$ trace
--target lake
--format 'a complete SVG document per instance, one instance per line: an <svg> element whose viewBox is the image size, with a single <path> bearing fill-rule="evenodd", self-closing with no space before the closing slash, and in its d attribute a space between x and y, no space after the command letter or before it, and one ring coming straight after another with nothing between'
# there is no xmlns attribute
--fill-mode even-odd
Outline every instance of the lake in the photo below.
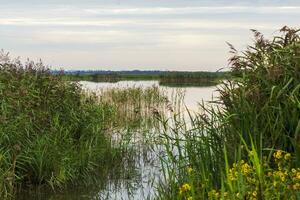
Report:
<svg viewBox="0 0 300 200"><path fill-rule="evenodd" d="M161 86L159 85L159 81L120 81L115 83L103 82L98 82L80 81L79 83L81 84L83 88L96 91L99 90L111 88L119 88L142 87L146 87L157 86L166 92L170 99L172 99L172 94L179 90L183 92L184 92L184 103L188 109L192 110L193 111L198 111L198 102L205 101L211 101L212 97L216 98L218 93L216 90L216 86L194 87L193 86L189 87L175 87Z"/></svg>

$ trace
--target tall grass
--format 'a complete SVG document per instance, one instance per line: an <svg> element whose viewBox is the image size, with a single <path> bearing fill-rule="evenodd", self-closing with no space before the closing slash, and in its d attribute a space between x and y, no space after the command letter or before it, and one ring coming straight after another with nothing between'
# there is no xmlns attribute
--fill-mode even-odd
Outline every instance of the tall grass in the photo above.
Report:
<svg viewBox="0 0 300 200"><path fill-rule="evenodd" d="M290 199L300 199L300 173L299 164L300 98L300 38L297 30L285 27L280 30L281 35L277 36L270 40L266 40L260 32L253 30L255 43L240 54L231 44L231 51L234 55L230 58L231 70L234 77L224 82L219 89L220 95L219 106L208 107L202 104L204 112L194 117L191 115L192 128L188 128L185 121L177 121L175 127L166 128L163 136L166 154L161 156L165 179L160 185L158 193L158 199Z"/></svg>
<svg viewBox="0 0 300 200"><path fill-rule="evenodd" d="M299 108L300 70L300 39L298 31L285 27L281 29L282 35L276 36L271 40L264 39L263 35L257 31L253 30L255 37L255 45L249 46L247 50L240 55L236 51L231 45L231 49L235 56L229 59L232 66L232 70L236 78L224 85L220 92L225 108L226 115L232 115L229 119L230 128L226 134L226 138L230 141L233 147L240 145L240 135L250 145L250 135L252 138L255 146L260 150L266 147L285 150L291 152L296 153L298 149L297 144L299 144L300 112Z"/></svg>
<svg viewBox="0 0 300 200"><path fill-rule="evenodd" d="M76 183L76 180L84 181L86 177L100 167L104 167L121 162L122 154L118 147L114 147L111 143L111 138L104 134L103 130L113 114L113 110L106 104L99 104L95 98L85 96L80 88L78 84L65 81L59 76L52 75L49 70L41 63L28 62L24 64L17 60L11 60L8 55L1 51L0 72L0 175L0 194L1 198L13 196L17 189L31 185L47 185L53 188L62 187L70 183Z"/></svg>
<svg viewBox="0 0 300 200"><path fill-rule="evenodd" d="M109 179L128 178L134 175L139 152L132 140L135 129L143 127L142 131L148 132L152 125L154 117L167 107L169 103L164 92L155 86L146 88L137 87L127 88L112 88L99 91L85 91L79 83L66 81L63 74L54 74L42 63L27 62L23 64L18 60L10 60L9 55L1 51L0 56L0 163L0 198L13 198L18 191L25 192L27 187L34 188L41 185L48 189L56 190L75 185L86 185L95 179L100 179L101 185L105 185L105 181ZM117 134L119 129L124 129L121 134Z"/></svg>
<svg viewBox="0 0 300 200"><path fill-rule="evenodd" d="M114 115L110 125L113 127L119 127L124 128L132 126L136 126L138 127L142 125L145 126L148 122L150 127L157 121L154 118L156 113L160 112L164 112L170 104L166 92L158 87L153 85L148 87L137 87L135 86L127 88L106 88L95 90L87 90L86 93L90 96L94 96L99 104L103 105L107 105L114 109Z"/></svg>

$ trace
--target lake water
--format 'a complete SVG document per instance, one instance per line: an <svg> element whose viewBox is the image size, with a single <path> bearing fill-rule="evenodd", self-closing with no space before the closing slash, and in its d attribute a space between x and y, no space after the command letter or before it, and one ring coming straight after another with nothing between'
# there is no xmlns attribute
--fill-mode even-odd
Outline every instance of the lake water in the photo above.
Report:
<svg viewBox="0 0 300 200"><path fill-rule="evenodd" d="M117 181L115 180L108 180L103 184L100 182L91 186L85 187L73 187L66 190L62 190L62 192L57 191L55 192L41 189L22 193L22 196L18 197L18 199L23 200L78 200L84 199L88 200L101 199L132 200L153 199L155 196L155 188L162 178L161 165L159 158L160 151L164 151L158 146L149 148L148 145L144 145L143 143L138 142L133 144L137 151L137 158L134 162L133 165L135 169L135 176ZM95 82L81 81L80 83L84 89L91 91L102 91L111 88L149 87L156 86L158 87L166 93L169 99L173 98L174 94L179 93L184 94L183 104L192 112L199 112L198 102L207 102L218 96L217 90L216 92L217 86L201 87L176 87L160 86L158 81L121 81L116 83L100 82Z"/></svg>
<svg viewBox="0 0 300 200"><path fill-rule="evenodd" d="M218 92L216 90L216 86L202 87L176 87L160 86L158 81L120 81L115 83L101 82L97 82L82 81L78 82L83 86L83 88L96 91L96 90L100 90L110 88L118 88L141 87L146 87L157 86L166 92L170 99L172 99L172 94L179 90L183 92L184 94L184 103L188 109L194 111L198 111L198 103L203 101L205 102L210 101L218 96Z"/></svg>

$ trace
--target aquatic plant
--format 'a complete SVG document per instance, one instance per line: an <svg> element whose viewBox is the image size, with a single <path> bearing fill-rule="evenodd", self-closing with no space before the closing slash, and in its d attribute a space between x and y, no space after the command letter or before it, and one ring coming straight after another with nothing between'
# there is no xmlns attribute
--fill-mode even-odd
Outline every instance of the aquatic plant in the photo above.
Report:
<svg viewBox="0 0 300 200"><path fill-rule="evenodd" d="M255 44L240 54L231 44L231 52L235 54L230 60L233 77L223 83L219 89L220 99L214 101L215 105L209 106L201 104L203 112L195 116L190 115L191 126L186 126L187 122L181 120L177 117L173 119L176 126L168 128L167 121L162 121L166 128L162 136L166 152L161 158L164 175L164 179L158 189L158 199L267 199L280 199L288 197L296 199L300 197L296 177L300 164L299 160L300 100L300 39L298 31L284 26L280 31L281 35L275 37L271 40L265 39L262 34L253 29L255 37ZM278 165L284 157L288 160L288 164ZM181 187L187 183L190 189L184 192ZM275 161L271 159L275 150ZM273 186L275 180L278 185ZM270 174L269 178L264 176Z"/></svg>
<svg viewBox="0 0 300 200"><path fill-rule="evenodd" d="M99 104L95 98L85 96L79 85L75 83L64 81L59 75L54 76L42 62L35 63L29 61L23 65L19 60L10 60L9 55L1 51L0 56L0 145L0 194L1 198L13 196L17 188L25 187L31 185L47 185L53 188L63 187L67 184L76 182L80 177L82 182L87 175L94 172L99 167L103 168L122 160L122 152L118 147L111 144L111 138L104 134L104 130L114 111L106 104Z"/></svg>
<svg viewBox="0 0 300 200"><path fill-rule="evenodd" d="M300 126L299 122L300 114L299 106L300 92L300 38L298 31L284 26L280 31L281 35L277 36L270 40L265 39L263 35L254 29L255 44L248 47L248 49L240 54L231 45L231 50L234 55L230 59L231 68L235 78L224 83L220 91L221 95L221 99L224 105L224 115L229 116L228 128L226 130L226 139L232 148L239 146L241 136L250 145L250 136L257 147L260 150L266 147L280 149L299 154L297 143L299 143L299 130Z"/></svg>
<svg viewBox="0 0 300 200"><path fill-rule="evenodd" d="M167 111L167 107L170 103L167 96L166 92L157 86L153 85L148 87L139 87L135 86L126 88L106 88L98 90L86 90L85 93L88 96L94 96L99 104L104 105L109 105L110 108L114 109L114 115L111 121L110 127L118 128L146 126L151 126L157 122L153 113L158 112L162 114ZM109 124L106 125L109 126Z"/></svg>

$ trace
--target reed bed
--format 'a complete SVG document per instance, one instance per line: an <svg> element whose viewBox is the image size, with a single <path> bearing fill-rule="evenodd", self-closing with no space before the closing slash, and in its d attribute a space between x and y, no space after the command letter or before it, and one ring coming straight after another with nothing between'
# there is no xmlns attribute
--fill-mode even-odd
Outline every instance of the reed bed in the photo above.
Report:
<svg viewBox="0 0 300 200"><path fill-rule="evenodd" d="M0 198L13 198L17 190L38 185L44 185L56 189L64 188L65 185L83 183L96 172L102 172L103 180L109 174L105 172L105 168L111 168L122 164L125 152L123 146L113 144L111 139L104 131L114 115L115 110L107 104L100 104L95 97L84 95L82 90L78 84L65 81L59 76L55 76L41 63L28 62L23 64L18 60L10 60L9 55L1 51L0 56L0 152Z"/></svg>
<svg viewBox="0 0 300 200"><path fill-rule="evenodd" d="M89 91L83 90L79 83L67 81L63 74L54 74L41 62L36 63L29 61L23 64L17 59L13 60L1 50L0 55L0 168L0 198L14 198L16 193L19 198L21 192L40 186L54 190L59 190L76 185L85 185L92 181L98 181L93 179L100 179L102 186L111 179L120 179L134 176L135 172L138 149L134 147L135 133L137 129L145 132L149 132L157 116L162 114L170 104L165 93L156 86L145 88L140 87L126 88L114 88L98 91ZM116 135L119 131L123 135Z"/></svg>
<svg viewBox="0 0 300 200"><path fill-rule="evenodd" d="M202 105L203 113L189 118L192 123L192 128L186 126L186 122L173 117L175 127L166 127L162 139L166 149L165 154L161 156L161 160L165 177L158 189L157 199L231 199L300 199L300 165L299 158L300 142L299 137L300 123L300 43L299 30L283 27L279 35L269 40L265 39L262 34L253 29L255 43L244 51L240 53L230 44L233 55L230 59L232 78L224 82L219 88L220 98L217 102L219 106L212 106ZM167 124L165 120L161 123Z"/></svg>
<svg viewBox="0 0 300 200"><path fill-rule="evenodd" d="M102 105L108 105L114 109L114 120L111 121L111 127L115 128L118 127L126 128L124 127L135 126L140 127L141 125L146 126L146 122L150 128L155 122L155 116L166 112L171 109L171 103L168 99L167 92L154 85L149 87L135 87L135 86L127 88L107 88L90 91L88 90L84 92L89 96L93 96L97 98L97 102Z"/></svg>

